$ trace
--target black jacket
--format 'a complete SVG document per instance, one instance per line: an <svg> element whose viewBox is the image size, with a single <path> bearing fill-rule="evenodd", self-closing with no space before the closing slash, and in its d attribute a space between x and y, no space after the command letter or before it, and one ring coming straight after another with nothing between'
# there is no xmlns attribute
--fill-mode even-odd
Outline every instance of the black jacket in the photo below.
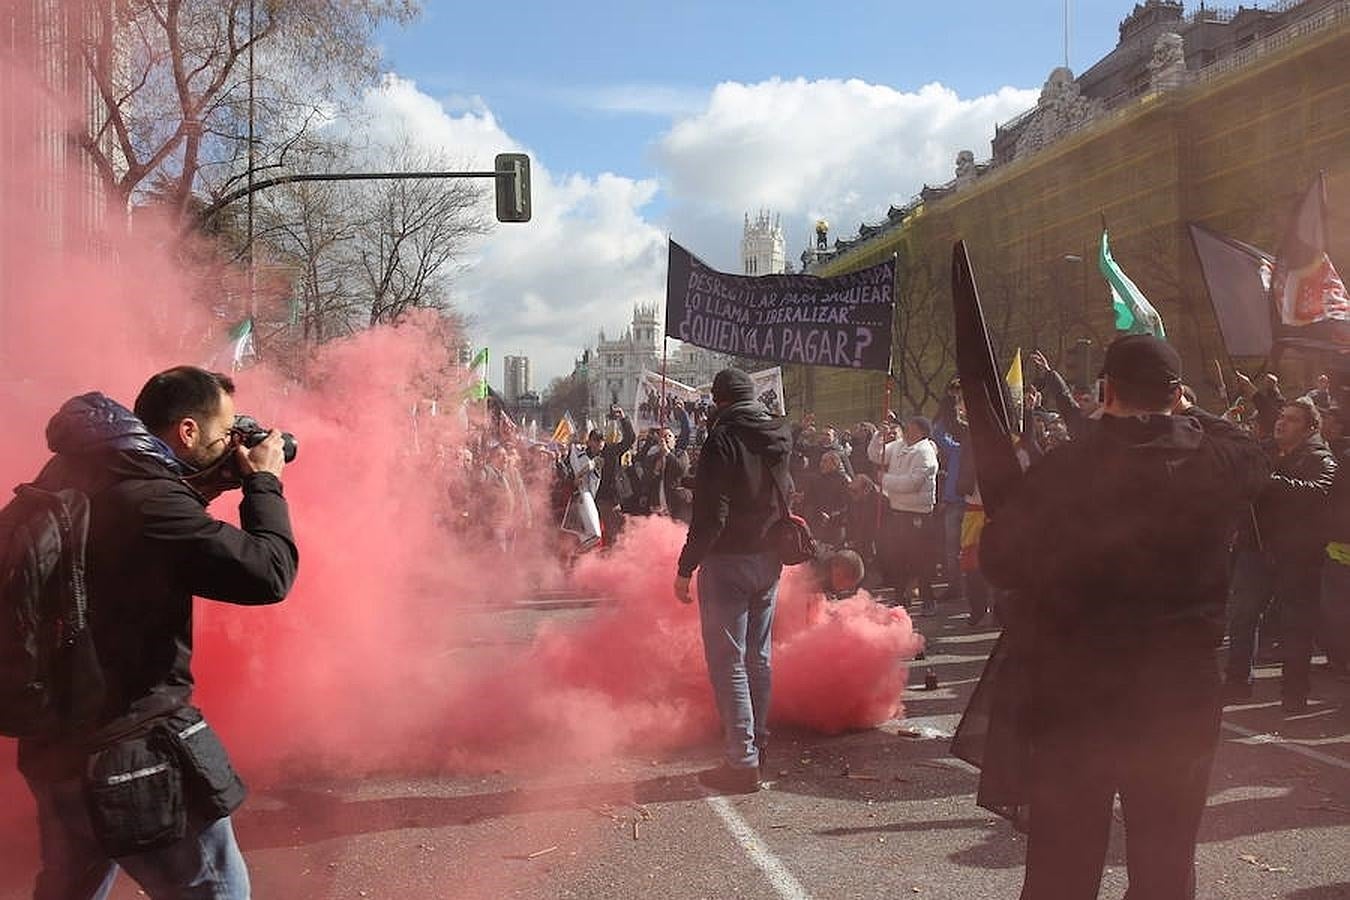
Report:
<svg viewBox="0 0 1350 900"><path fill-rule="evenodd" d="M91 518L87 558L91 627L108 688L107 702L95 732L56 742L22 741L19 748L21 770L36 780L55 780L80 774L86 748L190 705L192 692L192 600L194 596L245 605L276 603L285 597L296 576L298 557L280 481L271 474L257 473L244 477L240 507L241 529L215 519L206 513L206 500L182 479L186 467L126 409L98 393L69 400L48 425L48 446L56 454L39 475L38 484L49 489L77 487L91 496Z"/></svg>
<svg viewBox="0 0 1350 900"><path fill-rule="evenodd" d="M587 450L587 455L593 458L597 455L601 456L600 479L594 498L599 502L618 503L620 499L617 486L617 479L622 457L632 448L636 437L631 421L626 417L619 419L622 435L621 441L616 444L608 444L596 455Z"/></svg>
<svg viewBox="0 0 1350 900"><path fill-rule="evenodd" d="M785 419L770 417L759 401L742 401L720 410L701 449L695 479L692 521L678 565L679 575L689 577L707 555L747 554L769 550L767 535L771 526L786 514L774 485L773 472L777 470L792 488L786 468L793 443L791 429Z"/></svg>
<svg viewBox="0 0 1350 900"><path fill-rule="evenodd" d="M1070 437L1075 440L1083 437L1090 421L1075 400L1067 383L1059 372L1052 369L1047 371L1038 383L1040 390L1049 396L1063 420Z"/></svg>
<svg viewBox="0 0 1350 900"><path fill-rule="evenodd" d="M1320 565L1328 538L1331 493L1337 467L1335 458L1319 436L1314 436L1287 454L1280 455L1274 443L1267 442L1264 447L1273 469L1268 482L1258 498L1254 509L1255 529L1245 527L1243 533L1243 546L1260 547L1280 562L1316 566Z"/></svg>
<svg viewBox="0 0 1350 900"><path fill-rule="evenodd" d="M1018 613L1033 615L1037 632L1063 639L1054 645L1087 644L1145 648L1166 640L1213 646L1223 637L1228 579L1228 544L1237 520L1268 479L1270 469L1258 444L1235 426L1198 409L1184 415L1135 418L1105 416L1081 438L1055 450L1034 466L983 531L979 552L981 570L994 585L1017 589L1027 604Z"/></svg>
<svg viewBox="0 0 1350 900"><path fill-rule="evenodd" d="M679 450L665 454L659 453L650 454L643 459L641 487L644 511L656 511L659 507L663 492L667 511L674 520L685 522L689 521L690 509L687 488L682 487L683 480L688 473L689 465L687 453Z"/></svg>

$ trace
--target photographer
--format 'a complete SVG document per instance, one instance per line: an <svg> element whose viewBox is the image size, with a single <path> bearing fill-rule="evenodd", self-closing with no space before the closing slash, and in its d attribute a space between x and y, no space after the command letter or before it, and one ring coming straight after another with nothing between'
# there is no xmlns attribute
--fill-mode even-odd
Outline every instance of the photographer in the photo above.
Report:
<svg viewBox="0 0 1350 900"><path fill-rule="evenodd" d="M91 631L107 692L94 725L56 739L26 739L19 743L19 766L35 797L41 838L41 867L35 893L40 898L105 896L120 866L152 897L202 896L241 898L249 896L248 873L233 833L230 814L243 800L244 789L219 741L192 703L192 600L195 596L247 606L282 601L296 577L298 558L280 478L285 462L282 434L273 432L251 448L245 448L235 427L234 385L229 377L185 365L151 377L136 400L135 414L99 393L70 399L48 424L47 440L55 455L36 481L46 490L77 489L89 495L91 507L86 557ZM241 485L240 529L207 515L207 500L233 484Z"/></svg>

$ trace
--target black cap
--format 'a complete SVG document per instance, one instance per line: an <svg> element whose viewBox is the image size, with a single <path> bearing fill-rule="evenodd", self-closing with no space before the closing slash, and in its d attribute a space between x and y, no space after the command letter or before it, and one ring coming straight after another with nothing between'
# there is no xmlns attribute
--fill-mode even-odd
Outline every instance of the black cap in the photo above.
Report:
<svg viewBox="0 0 1350 900"><path fill-rule="evenodd" d="M1181 381L1181 360L1179 354L1166 341L1147 334L1129 334L1116 339L1107 347L1102 372L1105 376L1138 385L1178 385Z"/></svg>
<svg viewBox="0 0 1350 900"><path fill-rule="evenodd" d="M714 402L721 403L727 403L754 399L756 395L754 383L749 375L741 369L727 368L718 372L713 380L712 395Z"/></svg>

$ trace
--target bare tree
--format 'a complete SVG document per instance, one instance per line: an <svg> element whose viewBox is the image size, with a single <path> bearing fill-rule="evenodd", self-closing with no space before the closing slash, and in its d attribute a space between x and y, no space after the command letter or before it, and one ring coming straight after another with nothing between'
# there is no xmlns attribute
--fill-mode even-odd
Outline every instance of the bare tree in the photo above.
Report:
<svg viewBox="0 0 1350 900"><path fill-rule="evenodd" d="M158 178L163 192L182 211L195 190L215 188L201 183L203 169L213 164L225 167L222 178L239 177L240 161L261 150L262 166L279 165L296 137L307 129L317 104L338 87L357 85L375 75L377 56L370 39L377 24L390 19L405 21L417 11L411 0L95 0L84 0L86 27L78 48L96 87L100 114L78 139L106 183L128 204L151 179Z"/></svg>
<svg viewBox="0 0 1350 900"><path fill-rule="evenodd" d="M273 347L288 356L303 357L309 347L378 324L395 324L414 309L434 309L460 326L464 324L451 305L450 280L470 238L491 230L486 213L486 191L467 181L432 181L338 182L304 182L281 185L261 195L257 235L259 260L285 267L290 272L288 332ZM444 160L417 154L405 138L394 150L355 150L339 142L323 144L308 142L297 149L297 164L335 172L354 168L427 169L454 168Z"/></svg>
<svg viewBox="0 0 1350 900"><path fill-rule="evenodd" d="M402 180L380 182L365 187L365 219L356 225L353 246L359 264L361 296L368 326L397 322L408 310L419 308L445 309L449 306L448 267L463 250L467 239L490 232L490 224L485 214L486 191L468 181L424 181ZM396 164L399 170L434 169L438 164L430 158L403 151Z"/></svg>
<svg viewBox="0 0 1350 900"><path fill-rule="evenodd" d="M916 411L931 408L941 396L943 388L955 365L954 339L948 295L941 287L927 260L923 258L911 261L903 256L897 276L896 329L898 357L893 364L901 400L908 410Z"/></svg>
<svg viewBox="0 0 1350 900"><path fill-rule="evenodd" d="M571 413L574 421L580 429L585 420L589 403L589 387L585 377L573 373L566 376L554 378L544 393L542 404L546 423L557 422L566 413Z"/></svg>

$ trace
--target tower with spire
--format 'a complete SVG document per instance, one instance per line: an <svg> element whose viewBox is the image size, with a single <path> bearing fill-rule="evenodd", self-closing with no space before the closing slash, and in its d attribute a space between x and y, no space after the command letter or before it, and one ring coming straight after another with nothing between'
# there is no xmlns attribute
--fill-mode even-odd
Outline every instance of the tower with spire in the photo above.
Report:
<svg viewBox="0 0 1350 900"><path fill-rule="evenodd" d="M741 250L742 274L749 275L783 274L786 270L786 256L785 241L780 216L761 209L753 221L746 212Z"/></svg>

